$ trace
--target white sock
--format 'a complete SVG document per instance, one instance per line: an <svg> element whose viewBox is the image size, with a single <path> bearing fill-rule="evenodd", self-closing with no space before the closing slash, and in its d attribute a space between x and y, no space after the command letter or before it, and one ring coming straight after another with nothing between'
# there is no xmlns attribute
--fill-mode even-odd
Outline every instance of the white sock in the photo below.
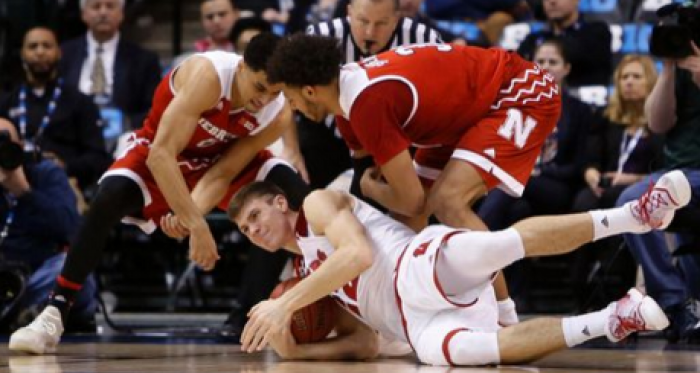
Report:
<svg viewBox="0 0 700 373"><path fill-rule="evenodd" d="M572 317L567 317L562 319L562 327L565 340L568 347L572 347L580 344L586 341L605 335L605 329L611 311L606 308L599 311Z"/></svg>
<svg viewBox="0 0 700 373"><path fill-rule="evenodd" d="M514 301L509 297L509 298L497 302L498 310L499 314L498 321L501 326L508 326L516 324L520 321L519 320L516 310L516 305Z"/></svg>
<svg viewBox="0 0 700 373"><path fill-rule="evenodd" d="M623 233L643 233L649 229L638 222L633 216L630 210L629 206L625 205L621 207L601 210L596 210L588 212L592 217L594 228L594 241L611 236Z"/></svg>

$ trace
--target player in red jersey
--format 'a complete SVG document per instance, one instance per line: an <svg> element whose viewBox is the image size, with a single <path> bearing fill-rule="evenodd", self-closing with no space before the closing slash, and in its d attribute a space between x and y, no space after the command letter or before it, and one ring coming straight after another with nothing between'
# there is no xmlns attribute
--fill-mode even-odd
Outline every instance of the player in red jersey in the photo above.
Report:
<svg viewBox="0 0 700 373"><path fill-rule="evenodd" d="M352 192L360 192L392 211L408 217L418 217L411 226L418 229L425 224L425 217L432 213L445 225L478 229L487 228L471 208L472 203L492 188L499 187L516 196L521 194L544 141L555 126L560 112L559 90L552 76L532 63L504 50L450 45L421 45L401 47L337 69L341 61L335 40L315 36L295 35L282 42L270 60L268 75L271 81L285 83L284 92L293 107L314 120L334 113L338 119L338 127L356 158L370 156L380 171L357 167ZM413 146L418 148L413 158L408 150Z"/></svg>
<svg viewBox="0 0 700 373"><path fill-rule="evenodd" d="M604 336L616 343L636 331L665 329L670 322L654 300L633 288L624 297L601 310L577 316L561 318L538 318L504 327L498 323L498 312L491 283L495 272L522 258L565 254L586 243L622 233L640 234L668 227L676 211L691 202L692 190L687 177L679 170L666 173L639 199L616 208L566 215L537 217L524 220L505 230L486 232L432 225L417 233L347 193L329 190L316 190L307 197L298 211L290 207L283 191L268 182L252 183L240 190L231 201L229 216L252 242L270 251L282 247L303 256L307 274L305 279L278 298L264 301L252 308L241 338L243 351L259 351L269 343L285 359L326 359L371 358L377 354L377 333L387 340L409 343L422 363L437 365L525 364L553 352ZM292 313L330 294L353 318L342 318L337 337L310 344L296 344L289 333Z"/></svg>
<svg viewBox="0 0 700 373"><path fill-rule="evenodd" d="M255 180L270 180L284 187L288 192L305 194L305 186L292 167L263 150L284 131L290 122L291 111L280 92L281 86L268 84L264 68L279 38L271 34L262 34L252 40L243 58L233 53L209 52L194 55L175 68L162 80L155 93L152 106L143 126L132 134L127 148L102 177L99 189L72 246L47 307L32 323L14 333L10 340L10 349L44 354L55 349L63 330L63 323L73 299L87 275L96 268L109 232L121 220L139 225L147 234L153 232L161 222L167 224L164 230L190 236L190 259L206 270L212 269L218 257L215 242L203 216L217 205L225 209L232 194L242 186ZM174 217L168 215L172 210Z"/></svg>

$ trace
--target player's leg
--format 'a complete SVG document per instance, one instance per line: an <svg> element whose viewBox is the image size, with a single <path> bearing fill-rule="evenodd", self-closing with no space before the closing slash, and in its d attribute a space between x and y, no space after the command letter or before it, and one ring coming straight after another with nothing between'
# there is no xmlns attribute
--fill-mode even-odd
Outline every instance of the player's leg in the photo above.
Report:
<svg viewBox="0 0 700 373"><path fill-rule="evenodd" d="M519 364L531 362L554 352L583 343L589 340L605 336L612 342L618 342L636 331L660 330L668 326L668 321L658 305L650 297L644 296L633 288L626 296L602 310L578 316L562 318L537 318L498 330L486 328L482 329L468 327L469 321L468 309L464 311L455 311L458 316L449 324L432 321L414 344L419 358L425 363L437 365L465 365L470 366L492 364ZM473 325L480 325L479 321L471 320ZM439 320L443 315L433 318Z"/></svg>
<svg viewBox="0 0 700 373"><path fill-rule="evenodd" d="M557 255L569 252L588 242L623 233L644 233L653 228L662 230L670 223L676 210L684 206L690 201L691 189L687 179L681 171L673 171L662 176L657 183L638 200L630 202L621 207L568 215L535 217L527 219L506 230L495 232L465 232L454 234L446 238L439 253L440 257L436 265L438 278L444 289L453 294L462 294L470 291L485 278L515 261L524 257Z"/></svg>
<svg viewBox="0 0 700 373"><path fill-rule="evenodd" d="M107 239L111 230L125 216L137 214L143 209L144 201L140 187L134 180L123 176L108 176L102 180L90 208L84 217L76 237L68 253L61 273L58 277L47 306L31 324L18 330L10 337L10 350L38 353L54 351L63 331L63 325L70 308L87 277L98 265Z"/></svg>
<svg viewBox="0 0 700 373"><path fill-rule="evenodd" d="M418 149L415 154L414 160L416 171L422 182L426 186L427 196L426 218L433 213L441 223L449 226L477 230L489 230L486 225L472 208L473 203L487 192L486 186L483 178L471 164L451 159L454 149L445 147L443 148ZM497 298L511 305L506 282L504 276L500 275L494 280ZM510 319L518 320L514 312L508 312ZM415 229L418 225L408 225ZM449 288L445 291L450 292Z"/></svg>
<svg viewBox="0 0 700 373"><path fill-rule="evenodd" d="M472 208L473 203L479 198L486 194L487 186L485 181L475 167L469 163L456 160L450 160L436 181L428 195L428 210L433 212L441 223L450 226L482 231L489 230L486 225ZM506 302L509 298L507 284L504 276L500 273L494 280L494 286L498 300ZM457 289L450 289L448 284L447 292Z"/></svg>

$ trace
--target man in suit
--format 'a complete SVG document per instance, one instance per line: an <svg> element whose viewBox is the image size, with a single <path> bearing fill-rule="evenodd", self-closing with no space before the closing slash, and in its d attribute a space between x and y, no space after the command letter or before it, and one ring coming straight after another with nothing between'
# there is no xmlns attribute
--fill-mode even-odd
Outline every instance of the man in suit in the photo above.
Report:
<svg viewBox="0 0 700 373"><path fill-rule="evenodd" d="M83 93L93 96L98 104L103 107L112 107L120 110L124 117L125 130L139 128L150 106L154 91L160 80L160 67L157 55L121 38L119 29L124 17L124 0L80 0L82 19L89 29L86 35L65 42L62 46L63 56L60 66L60 75L64 77L66 84L78 87Z"/></svg>

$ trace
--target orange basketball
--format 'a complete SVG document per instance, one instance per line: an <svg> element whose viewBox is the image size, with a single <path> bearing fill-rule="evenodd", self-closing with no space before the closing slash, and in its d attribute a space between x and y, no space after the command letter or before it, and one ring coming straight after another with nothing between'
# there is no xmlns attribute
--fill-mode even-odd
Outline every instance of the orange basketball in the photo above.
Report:
<svg viewBox="0 0 700 373"><path fill-rule="evenodd" d="M335 302L328 296L327 296L293 313L290 327L293 336L298 344L316 342L325 339L335 326L336 308ZM302 279L298 278L292 278L277 285L271 294L270 298L274 299L279 297L298 283Z"/></svg>

